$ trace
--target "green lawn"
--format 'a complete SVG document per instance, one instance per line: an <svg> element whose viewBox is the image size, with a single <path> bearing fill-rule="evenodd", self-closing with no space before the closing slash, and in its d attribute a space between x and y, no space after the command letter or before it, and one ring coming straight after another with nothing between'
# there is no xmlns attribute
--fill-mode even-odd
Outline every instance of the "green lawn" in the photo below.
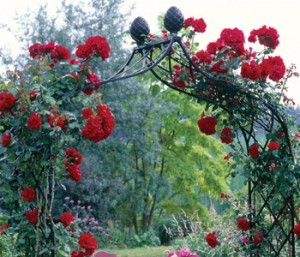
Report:
<svg viewBox="0 0 300 257"><path fill-rule="evenodd" d="M113 253L117 255L117 257L167 257L169 252L173 250L172 247L166 247L160 246L162 247L146 247L142 248L124 249L100 249L100 251L104 251L109 253Z"/></svg>

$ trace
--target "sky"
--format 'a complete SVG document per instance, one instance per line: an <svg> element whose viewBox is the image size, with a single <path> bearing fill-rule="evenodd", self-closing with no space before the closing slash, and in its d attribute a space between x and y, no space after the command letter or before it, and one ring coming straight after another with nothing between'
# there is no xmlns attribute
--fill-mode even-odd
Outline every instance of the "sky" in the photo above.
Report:
<svg viewBox="0 0 300 257"><path fill-rule="evenodd" d="M300 74L300 35L299 31L300 19L300 0L210 0L208 1L200 0L124 0L122 5L122 9L126 10L131 9L132 13L129 22L134 20L135 17L141 16L147 21L150 27L150 33L158 32L157 19L158 15L165 14L169 7L174 6L178 7L182 12L185 18L191 17L204 19L207 25L206 32L197 37L201 47L205 48L208 42L216 40L219 36L223 28L238 28L244 31L245 37L247 38L251 30L260 28L264 25L276 28L280 36L279 40L280 44L276 49L273 55L280 55L284 60L287 67L295 63ZM14 26L13 18L17 13L21 13L28 9L36 11L40 4L47 2L49 6L49 11L54 14L56 6L58 6L61 0L53 0L49 1L43 0L10 0L8 5L6 0L0 0L1 8L0 22ZM289 91L288 95L294 98L297 105L300 105L300 78L292 77L288 83ZM17 44L16 39L9 34L0 30L0 47L5 46L16 51L15 45ZM75 2L78 0L71 0Z"/></svg>

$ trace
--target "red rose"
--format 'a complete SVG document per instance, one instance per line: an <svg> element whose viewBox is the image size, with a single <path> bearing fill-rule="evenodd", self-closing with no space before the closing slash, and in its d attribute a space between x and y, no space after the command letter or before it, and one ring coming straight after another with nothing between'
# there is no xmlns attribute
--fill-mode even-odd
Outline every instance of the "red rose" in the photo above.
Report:
<svg viewBox="0 0 300 257"><path fill-rule="evenodd" d="M5 105L6 109L10 109L16 104L16 100L17 100L13 94L11 93L7 93L5 97Z"/></svg>
<svg viewBox="0 0 300 257"><path fill-rule="evenodd" d="M192 26L193 22L194 22L194 18L192 17L185 19L184 22L184 27L185 29L191 26Z"/></svg>
<svg viewBox="0 0 300 257"><path fill-rule="evenodd" d="M37 92L34 90L32 91L28 94L28 95L31 101L35 100L37 96Z"/></svg>
<svg viewBox="0 0 300 257"><path fill-rule="evenodd" d="M237 219L237 224L238 228L242 230L242 231L246 231L250 229L251 227L250 223L247 219L243 218L242 218L238 220Z"/></svg>
<svg viewBox="0 0 300 257"><path fill-rule="evenodd" d="M64 227L70 226L70 225L74 220L75 222L75 219L71 213L69 212L65 212L60 216L60 220Z"/></svg>
<svg viewBox="0 0 300 257"><path fill-rule="evenodd" d="M36 197L36 193L35 190L34 190L31 188L24 188L24 189L21 194L23 198L23 200L28 202L30 201L34 201Z"/></svg>
<svg viewBox="0 0 300 257"><path fill-rule="evenodd" d="M229 144L233 142L233 133L231 129L226 127L222 129L220 136L222 143L224 143Z"/></svg>
<svg viewBox="0 0 300 257"><path fill-rule="evenodd" d="M220 61L216 63L211 67L212 68L208 71L213 72L214 72L222 74L226 73L228 70L228 68L224 67L224 61Z"/></svg>
<svg viewBox="0 0 300 257"><path fill-rule="evenodd" d="M216 247L218 243L216 235L216 232L215 231L210 233L205 237L205 239L207 243L211 248L215 248Z"/></svg>
<svg viewBox="0 0 300 257"><path fill-rule="evenodd" d="M195 32L199 32L201 33L205 32L207 24L206 26L206 24L203 19L204 18L199 18L201 19L194 19L192 22L192 27L193 27Z"/></svg>
<svg viewBox="0 0 300 257"><path fill-rule="evenodd" d="M5 92L0 92L0 112L7 111L5 110L10 110L16 103L17 100L13 94Z"/></svg>
<svg viewBox="0 0 300 257"><path fill-rule="evenodd" d="M54 49L52 51L51 55L51 59L53 59L55 61L59 61L66 60L70 59L71 55L69 50L65 47L58 45L56 45Z"/></svg>
<svg viewBox="0 0 300 257"><path fill-rule="evenodd" d="M70 165L67 163L65 163L66 169L67 170L69 174L71 179L77 182L79 182L81 179L82 174L80 169L79 165Z"/></svg>
<svg viewBox="0 0 300 257"><path fill-rule="evenodd" d="M294 231L293 229L294 235L295 233L297 237L300 238L300 223L296 224L294 227Z"/></svg>
<svg viewBox="0 0 300 257"><path fill-rule="evenodd" d="M261 78L262 74L262 68L261 66L256 64L255 61L253 61L249 64L250 63L244 63L241 68L241 76L244 78L248 78L254 81L260 78Z"/></svg>
<svg viewBox="0 0 300 257"><path fill-rule="evenodd" d="M201 132L207 135L212 135L216 133L216 129L215 128L218 122L214 117L204 117L204 115L203 113L201 117L198 121L198 126Z"/></svg>
<svg viewBox="0 0 300 257"><path fill-rule="evenodd" d="M91 233L87 232L88 233L81 234L79 238L78 242L81 248L84 248L86 251L86 255L87 253L90 257L92 255L95 250L96 250L98 246L98 242L97 241L93 236Z"/></svg>
<svg viewBox="0 0 300 257"><path fill-rule="evenodd" d="M249 147L248 151L250 156L253 158L257 158L260 154L259 150L259 146L258 145L254 143L251 147Z"/></svg>
<svg viewBox="0 0 300 257"><path fill-rule="evenodd" d="M4 135L3 133L2 140L2 146L4 147L8 147L10 145L11 139L11 134L9 133L5 133Z"/></svg>
<svg viewBox="0 0 300 257"><path fill-rule="evenodd" d="M86 40L85 44L92 49L93 53L94 53L101 56L102 60L104 60L108 58L110 53L110 47L105 37L97 36L91 36Z"/></svg>
<svg viewBox="0 0 300 257"><path fill-rule="evenodd" d="M71 253L71 257L85 257L85 253L81 251L77 251L79 252L73 252Z"/></svg>
<svg viewBox="0 0 300 257"><path fill-rule="evenodd" d="M248 39L249 42L256 42L256 38L258 38L260 44L271 48L274 49L279 45L279 39L278 41L279 35L276 29L271 27L267 28L265 25L259 29L255 30L252 30Z"/></svg>
<svg viewBox="0 0 300 257"><path fill-rule="evenodd" d="M256 234L253 238L253 242L257 244L262 242L264 238L264 235L262 235L259 229Z"/></svg>
<svg viewBox="0 0 300 257"><path fill-rule="evenodd" d="M86 109L82 109L81 113L83 118L86 119L90 118L89 117L93 116L93 110L90 108L84 108Z"/></svg>
<svg viewBox="0 0 300 257"><path fill-rule="evenodd" d="M270 142L268 145L268 149L271 150L279 150L280 149L280 145L279 142Z"/></svg>
<svg viewBox="0 0 300 257"><path fill-rule="evenodd" d="M68 164L73 165L80 165L82 161L82 155L78 152L77 152L75 148L69 148L67 149L66 149L65 153L65 157L67 160Z"/></svg>
<svg viewBox="0 0 300 257"><path fill-rule="evenodd" d="M36 208L32 211L26 211L25 215L27 220L28 220L29 223L34 225L37 224L38 220L38 212L39 212L38 208Z"/></svg>
<svg viewBox="0 0 300 257"><path fill-rule="evenodd" d="M47 116L48 120L48 124L52 127L56 126L61 128L63 131L67 129L68 120L64 118L59 114L52 114Z"/></svg>
<svg viewBox="0 0 300 257"><path fill-rule="evenodd" d="M34 113L29 117L29 118L27 122L29 128L33 130L38 129L41 127L42 123L42 119L38 114Z"/></svg>
<svg viewBox="0 0 300 257"><path fill-rule="evenodd" d="M92 50L90 46L83 44L79 45L77 47L76 53L75 53L77 57L86 59L90 58L91 54L92 54Z"/></svg>
<svg viewBox="0 0 300 257"><path fill-rule="evenodd" d="M3 224L0 228L0 235L4 234L5 230L5 229L9 227L9 224Z"/></svg>

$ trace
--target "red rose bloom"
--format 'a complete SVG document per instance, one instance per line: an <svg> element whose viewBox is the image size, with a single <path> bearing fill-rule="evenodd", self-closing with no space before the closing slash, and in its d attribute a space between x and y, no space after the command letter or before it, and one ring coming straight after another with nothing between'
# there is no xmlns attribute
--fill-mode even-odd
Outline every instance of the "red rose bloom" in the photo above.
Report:
<svg viewBox="0 0 300 257"><path fill-rule="evenodd" d="M7 224L3 224L0 228L0 235L4 234L5 230L5 229L9 227L9 224L5 223Z"/></svg>
<svg viewBox="0 0 300 257"><path fill-rule="evenodd" d="M85 253L81 251L77 251L79 252L73 252L71 253L71 257L85 257Z"/></svg>
<svg viewBox="0 0 300 257"><path fill-rule="evenodd" d="M102 60L104 60L108 58L110 53L110 47L105 37L97 36L91 36L86 40L85 44L91 49L94 54L99 55L101 56Z"/></svg>
<svg viewBox="0 0 300 257"><path fill-rule="evenodd" d="M59 61L66 60L70 59L71 55L70 51L65 47L58 45L56 45L51 54L51 59L55 61Z"/></svg>
<svg viewBox="0 0 300 257"><path fill-rule="evenodd" d="M284 63L281 57L280 56L276 56L274 57L269 57L261 62L260 66L262 70L262 76L266 77L264 78L270 77L268 78L274 81L278 81L283 78L286 71L286 68Z"/></svg>
<svg viewBox="0 0 300 257"><path fill-rule="evenodd" d="M36 193L34 189L30 188L24 188L24 189L21 194L23 198L23 200L28 202L30 201L34 201L36 197Z"/></svg>
<svg viewBox="0 0 300 257"><path fill-rule="evenodd" d="M250 229L251 227L250 223L247 219L243 218L242 218L238 220L237 219L237 224L238 228L242 230L242 231L246 231Z"/></svg>
<svg viewBox="0 0 300 257"><path fill-rule="evenodd" d="M69 148L67 149L66 149L65 153L65 157L67 160L68 164L73 165L80 165L82 161L82 155L78 152L77 152L75 148Z"/></svg>
<svg viewBox="0 0 300 257"><path fill-rule="evenodd" d="M208 44L206 50L209 54L213 55L217 55L216 54L219 49L218 48L218 44L215 42L211 42L209 43Z"/></svg>
<svg viewBox="0 0 300 257"><path fill-rule="evenodd" d="M263 241L264 237L265 236L261 234L260 230L258 230L256 234L253 238L253 242L256 244L261 243Z"/></svg>
<svg viewBox="0 0 300 257"><path fill-rule="evenodd" d="M29 117L29 118L27 122L29 128L33 130L38 129L41 127L42 123L42 119L38 114L34 113Z"/></svg>
<svg viewBox="0 0 300 257"><path fill-rule="evenodd" d="M48 124L52 127L56 126L61 128L64 132L67 128L68 120L64 118L59 114L52 114L47 116L48 120Z"/></svg>
<svg viewBox="0 0 300 257"><path fill-rule="evenodd" d="M204 63L209 64L211 63L212 59L211 60L211 55L207 52L209 51L200 50L202 51L199 51L192 56L193 61L197 64L199 65Z"/></svg>
<svg viewBox="0 0 300 257"><path fill-rule="evenodd" d="M77 48L76 53L75 53L77 57L86 59L90 58L90 57L92 53L92 49L88 46L84 44L80 45L78 45Z"/></svg>
<svg viewBox="0 0 300 257"><path fill-rule="evenodd" d="M214 117L204 117L204 115L203 113L201 117L198 121L198 126L201 132L207 135L212 135L216 133L216 129L215 128L218 122Z"/></svg>
<svg viewBox="0 0 300 257"><path fill-rule="evenodd" d="M76 182L79 182L81 179L82 173L80 169L79 165L70 165L67 163L65 163L66 169L68 172L70 176L70 178Z"/></svg>
<svg viewBox="0 0 300 257"><path fill-rule="evenodd" d="M193 22L194 22L194 18L192 17L185 19L184 22L184 27L185 29L191 26L192 26Z"/></svg>
<svg viewBox="0 0 300 257"><path fill-rule="evenodd" d="M224 143L229 144L233 142L233 133L231 129L226 127L222 129L220 136L222 143Z"/></svg>
<svg viewBox="0 0 300 257"><path fill-rule="evenodd" d="M299 238L300 238L300 223L299 223L294 226L294 230L293 231L295 235Z"/></svg>
<svg viewBox="0 0 300 257"><path fill-rule="evenodd" d="M279 142L270 142L268 145L268 149L271 150L279 150L280 149L280 145Z"/></svg>
<svg viewBox="0 0 300 257"><path fill-rule="evenodd" d="M248 78L252 80L253 81L257 80L257 79L261 78L262 74L262 70L261 66L256 64L255 61L253 61L249 64L250 63L244 63L241 68L241 76L244 78Z"/></svg>
<svg viewBox="0 0 300 257"><path fill-rule="evenodd" d="M32 90L28 95L31 101L35 100L37 96L37 92L34 90Z"/></svg>
<svg viewBox="0 0 300 257"><path fill-rule="evenodd" d="M86 255L87 253L90 257L92 255L95 250L96 250L98 246L98 242L97 241L93 236L91 233L87 232L88 233L81 234L79 238L78 242L81 248L84 248L86 251Z"/></svg>
<svg viewBox="0 0 300 257"><path fill-rule="evenodd" d="M60 216L60 220L64 227L70 226L70 225L74 220L75 222L75 219L71 213L69 212L65 212Z"/></svg>
<svg viewBox="0 0 300 257"><path fill-rule="evenodd" d="M254 143L251 147L249 147L248 151L250 156L253 158L257 158L260 154L259 150L259 146L258 145Z"/></svg>
<svg viewBox="0 0 300 257"><path fill-rule="evenodd" d="M279 35L276 29L271 27L267 28L265 25L259 29L255 30L253 30L250 32L250 36L248 37L248 41L253 43L256 42L257 38L258 38L260 44L271 48L274 49L279 45L279 39L278 41Z"/></svg>
<svg viewBox="0 0 300 257"><path fill-rule="evenodd" d="M37 224L38 220L38 212L39 212L38 208L36 208L32 211L26 211L25 215L27 220L28 220L29 223L34 225Z"/></svg>
<svg viewBox="0 0 300 257"><path fill-rule="evenodd" d="M216 247L218 243L216 235L216 232L215 231L210 233L205 237L205 239L207 243L211 248L215 248Z"/></svg>
<svg viewBox="0 0 300 257"><path fill-rule="evenodd" d="M9 133L5 133L4 135L3 133L2 140L2 146L4 147L8 147L10 145L11 139L11 134Z"/></svg>
<svg viewBox="0 0 300 257"><path fill-rule="evenodd" d="M86 119L91 118L89 117L93 116L93 110L90 108L84 108L86 109L82 109L81 113L83 118Z"/></svg>
<svg viewBox="0 0 300 257"><path fill-rule="evenodd" d="M15 105L17 100L13 94L5 92L0 92L0 112L3 112L11 109Z"/></svg>
<svg viewBox="0 0 300 257"><path fill-rule="evenodd" d="M185 82L180 76L181 76L181 72L184 70L182 69L177 65L174 66L174 67L172 83L177 87L180 88L184 88L186 87L186 83Z"/></svg>
<svg viewBox="0 0 300 257"><path fill-rule="evenodd" d="M224 62L222 61L218 61L220 62L215 63L210 69L209 71L211 72L215 72L221 74L225 74L228 70L229 69L224 67Z"/></svg>
<svg viewBox="0 0 300 257"><path fill-rule="evenodd" d="M193 27L195 32L199 32L201 33L205 32L207 24L206 26L206 24L203 19L204 18L199 18L201 19L194 19L192 22L192 27Z"/></svg>

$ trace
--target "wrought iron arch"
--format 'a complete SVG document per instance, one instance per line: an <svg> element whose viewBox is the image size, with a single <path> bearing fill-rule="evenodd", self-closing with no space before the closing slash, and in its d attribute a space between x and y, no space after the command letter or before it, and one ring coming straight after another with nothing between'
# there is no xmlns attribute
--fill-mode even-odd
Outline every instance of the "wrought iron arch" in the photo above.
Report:
<svg viewBox="0 0 300 257"><path fill-rule="evenodd" d="M143 74L149 71L162 83L172 89L195 98L200 102L205 102L225 111L232 123L236 124L239 129L238 140L245 144L245 155L253 142L259 143L261 148L265 150L270 139L266 139L263 145L258 142L256 131L260 130L269 133L276 131L282 135L285 141L284 148L285 156L280 156L280 158L294 161L294 156L288 129L287 121L284 113L279 110L268 98L263 97L268 95L262 91L260 96L255 95L252 91L224 79L218 78L211 73L204 71L192 59L187 47L176 33L183 27L183 14L175 7L171 7L167 12L164 19L165 26L172 34L167 38L155 41L145 42L149 31L148 23L141 17L136 18L131 25L130 31L133 38L138 44L133 50L125 65L113 76L98 83L88 84L78 91L120 80ZM274 256L296 256L295 245L295 239L293 231L296 214L295 209L293 192L282 188L282 180L288 179L282 176L268 177L261 178L257 172L248 177L248 216L253 224L260 224L260 218L262 214L269 219L269 224L265 229L264 233L266 237L268 248L263 250L255 246L251 250L251 256L272 256L265 254L270 253ZM189 84L183 88L176 87L172 82L174 78L174 63L179 64L189 71ZM239 104L236 109L228 108L230 100L232 105L237 100ZM235 119L236 115L243 118L243 122Z"/></svg>

